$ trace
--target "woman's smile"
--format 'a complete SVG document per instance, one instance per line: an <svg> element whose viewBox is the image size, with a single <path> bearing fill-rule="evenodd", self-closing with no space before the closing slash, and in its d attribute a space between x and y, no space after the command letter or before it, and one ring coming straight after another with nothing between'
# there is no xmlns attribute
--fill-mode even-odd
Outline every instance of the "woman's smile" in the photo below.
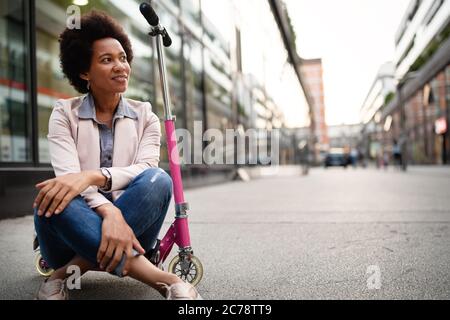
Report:
<svg viewBox="0 0 450 320"><path fill-rule="evenodd" d="M128 76L126 75L119 75L114 77L111 79L121 84L126 84L128 80Z"/></svg>

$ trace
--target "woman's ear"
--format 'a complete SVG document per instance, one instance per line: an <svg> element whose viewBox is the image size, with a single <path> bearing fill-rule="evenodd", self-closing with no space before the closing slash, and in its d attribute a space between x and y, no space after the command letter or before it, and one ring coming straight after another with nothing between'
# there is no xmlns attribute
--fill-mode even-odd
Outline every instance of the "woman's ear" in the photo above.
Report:
<svg viewBox="0 0 450 320"><path fill-rule="evenodd" d="M79 77L84 80L89 81L89 77L88 73L80 73Z"/></svg>

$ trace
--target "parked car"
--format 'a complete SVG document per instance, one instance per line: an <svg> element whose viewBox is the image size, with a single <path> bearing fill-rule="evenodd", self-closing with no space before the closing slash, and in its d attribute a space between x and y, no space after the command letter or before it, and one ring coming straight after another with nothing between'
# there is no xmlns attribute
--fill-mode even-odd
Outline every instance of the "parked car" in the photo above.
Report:
<svg viewBox="0 0 450 320"><path fill-rule="evenodd" d="M340 166L347 167L347 166L349 162L349 158L347 154L345 153L343 149L336 148L334 149L330 149L325 158L324 163L325 168L332 166Z"/></svg>

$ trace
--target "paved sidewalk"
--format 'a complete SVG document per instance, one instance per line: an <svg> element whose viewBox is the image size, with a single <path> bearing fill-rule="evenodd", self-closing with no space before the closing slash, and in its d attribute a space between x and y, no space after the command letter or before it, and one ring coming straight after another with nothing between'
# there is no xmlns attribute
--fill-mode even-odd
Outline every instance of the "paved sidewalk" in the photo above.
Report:
<svg viewBox="0 0 450 320"><path fill-rule="evenodd" d="M247 182L236 182L188 190L185 197L190 204L190 228L194 251L204 264L205 274L198 291L207 299L450 299L450 245L450 168L438 168L412 168L407 173L369 169L313 169L308 176L302 176L291 167L289 174L270 175ZM0 261L1 282L0 299L32 299L42 279L34 271L32 245L33 228L31 216L0 221L0 247L3 257ZM154 290L131 279L122 279L96 272L90 272L82 278L82 291L71 291L72 299L162 299ZM380 271L380 290L370 287L374 270ZM173 211L171 207L163 232L167 230Z"/></svg>

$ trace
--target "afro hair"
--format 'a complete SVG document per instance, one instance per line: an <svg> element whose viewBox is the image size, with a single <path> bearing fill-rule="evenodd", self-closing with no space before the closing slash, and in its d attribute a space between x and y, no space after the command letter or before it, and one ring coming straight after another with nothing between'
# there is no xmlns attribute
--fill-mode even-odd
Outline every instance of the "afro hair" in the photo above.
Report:
<svg viewBox="0 0 450 320"><path fill-rule="evenodd" d="M87 87L87 81L80 78L80 74L87 72L90 68L93 51L92 46L95 41L106 38L113 38L120 42L126 54L128 62L130 65L133 58L133 53L131 43L127 35L121 26L111 17L105 13L98 11L93 11L82 16L81 19L80 29L71 29L67 28L61 33L59 38L60 48L60 62L62 70L72 86L80 93L86 93L89 91Z"/></svg>

